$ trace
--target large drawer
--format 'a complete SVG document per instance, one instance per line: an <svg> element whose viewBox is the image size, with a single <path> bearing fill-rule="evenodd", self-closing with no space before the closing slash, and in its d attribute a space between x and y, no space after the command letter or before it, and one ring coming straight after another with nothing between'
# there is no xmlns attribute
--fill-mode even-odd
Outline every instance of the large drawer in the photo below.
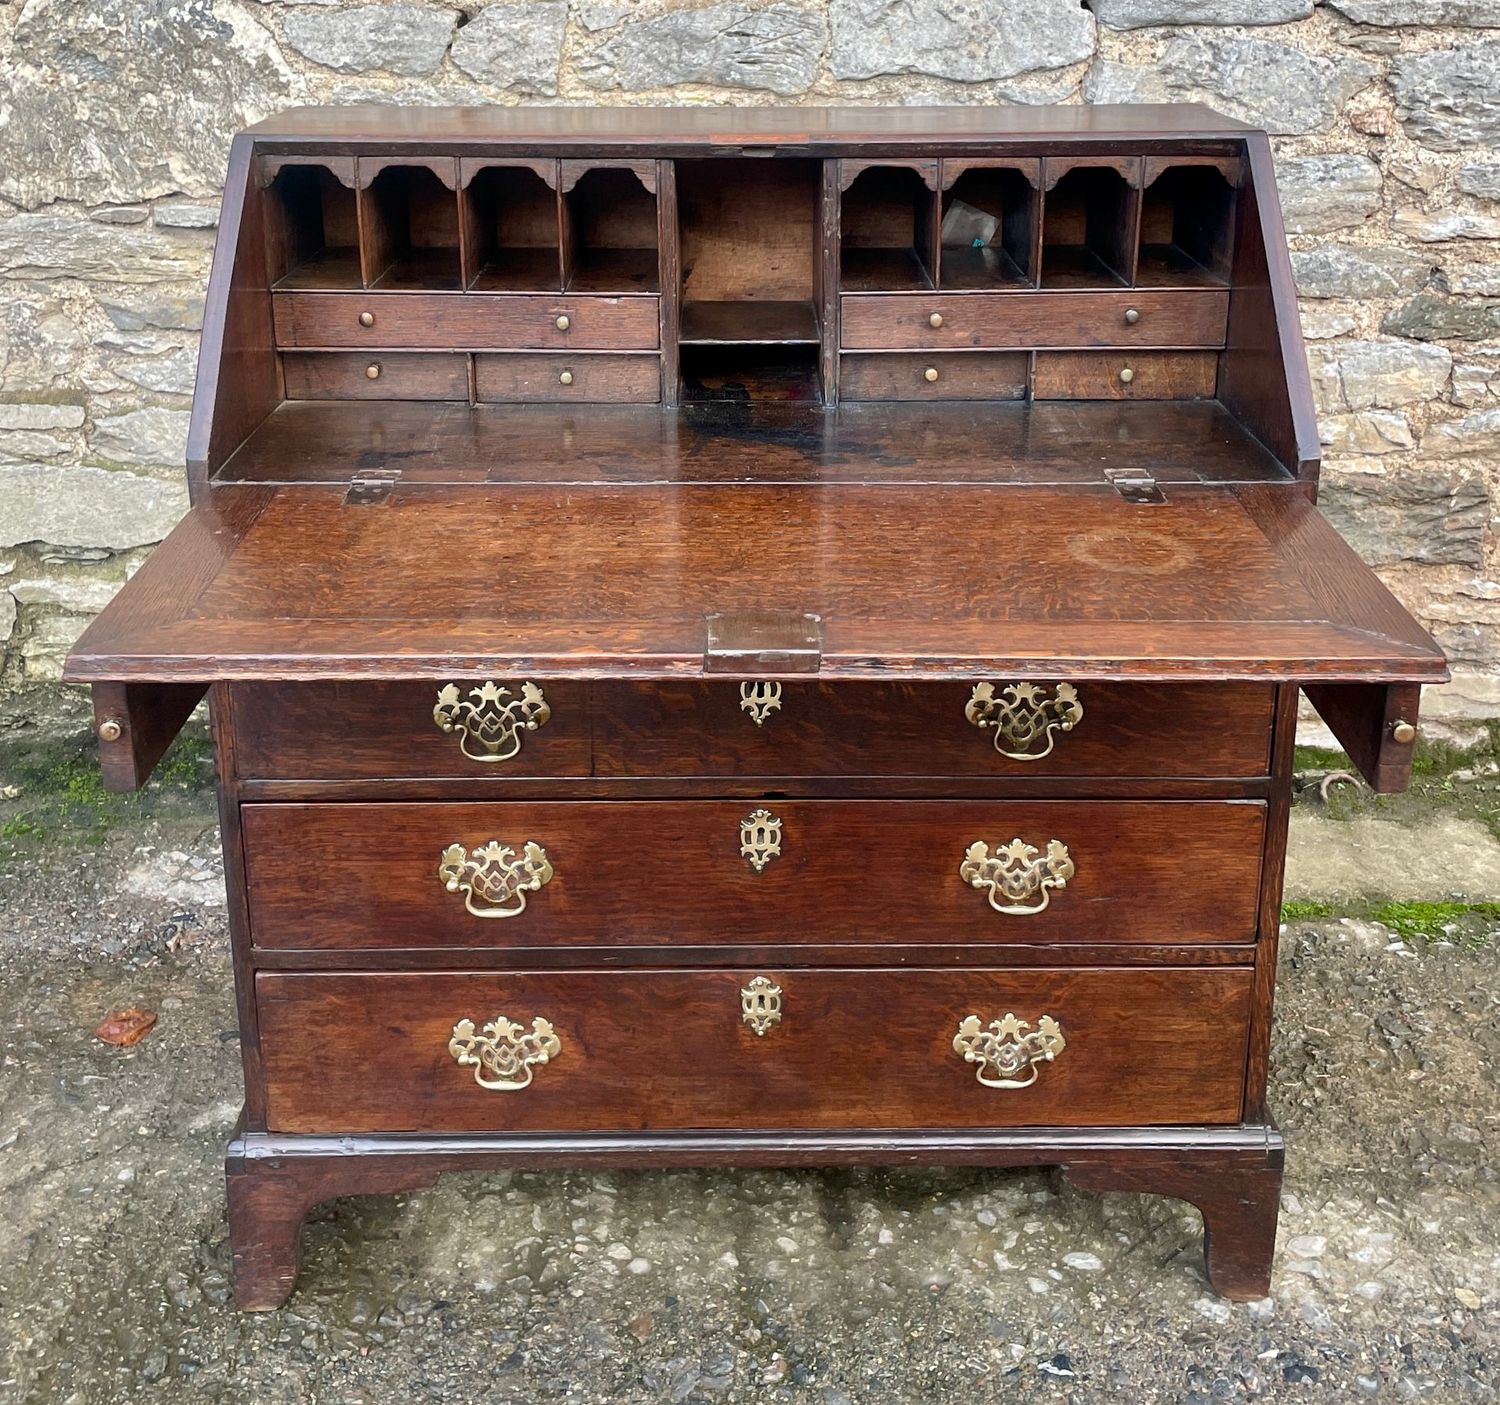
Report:
<svg viewBox="0 0 1500 1405"><path fill-rule="evenodd" d="M653 295L614 296L539 294L282 293L272 296L276 337L279 347L485 349L532 348L655 349L659 344L659 299Z"/></svg>
<svg viewBox="0 0 1500 1405"><path fill-rule="evenodd" d="M997 679L986 686L951 684L673 682L586 684L539 680L541 706L528 701L527 679L502 679L484 694L484 683L236 683L231 690L237 769L242 778L321 780L480 776L708 777L885 776L1246 778L1268 771L1273 689L1261 684L1125 685L1085 683L1072 688Z"/></svg>
<svg viewBox="0 0 1500 1405"><path fill-rule="evenodd" d="M848 349L1064 348L1113 347L1221 347L1225 342L1228 292L1209 290L1180 291L1071 293L1039 292L887 294L854 294L841 297L841 344Z"/></svg>
<svg viewBox="0 0 1500 1405"><path fill-rule="evenodd" d="M241 811L252 939L263 948L378 948L860 943L1248 943L1254 941L1264 824L1264 804L1246 801L608 801L245 805Z"/></svg>
<svg viewBox="0 0 1500 1405"><path fill-rule="evenodd" d="M261 974L255 979L269 1130L332 1134L365 1132L624 1131L642 1129L1123 1125L1233 1123L1240 1117L1251 986L1249 969L766 971L758 988L746 971L453 974ZM747 1002L766 1032L759 1034L744 1018Z"/></svg>

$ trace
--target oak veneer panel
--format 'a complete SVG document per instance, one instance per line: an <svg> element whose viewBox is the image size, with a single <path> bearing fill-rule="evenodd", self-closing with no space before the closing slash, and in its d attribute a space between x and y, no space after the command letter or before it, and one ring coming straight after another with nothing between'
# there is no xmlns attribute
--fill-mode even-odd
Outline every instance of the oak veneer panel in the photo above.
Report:
<svg viewBox="0 0 1500 1405"><path fill-rule="evenodd" d="M474 777L502 782L513 777L585 777L591 772L588 684L546 681L544 694L552 716L534 731L522 731L520 752L505 762L476 761L464 754L458 733L444 733L433 719L439 689L447 678L418 683L235 684L230 694L235 735L235 758L240 778L376 780L409 777ZM517 692L521 679L495 679ZM465 695L474 682L458 682ZM471 742L470 751L484 751Z"/></svg>
<svg viewBox="0 0 1500 1405"><path fill-rule="evenodd" d="M273 295L277 344L283 347L458 349L556 348L655 349L659 340L658 298L649 295L481 294L367 293L286 293ZM368 327L360 322L364 313L375 319ZM557 327L558 318L567 318L567 329Z"/></svg>
<svg viewBox="0 0 1500 1405"><path fill-rule="evenodd" d="M1273 691L1268 685L1202 684L1186 686L1088 684L1077 691L1085 715L1070 732L1055 734L1050 755L1019 762L996 751L993 730L981 731L964 717L973 683L892 684L783 682L780 706L758 727L742 707L739 684L666 681L649 684L595 684L594 765L596 776L791 776L1182 777L1253 777L1268 774Z"/></svg>
<svg viewBox="0 0 1500 1405"><path fill-rule="evenodd" d="M943 292L923 294L853 294L841 298L841 341L846 349L962 348L1183 347L1220 347L1224 343L1229 293L1189 290L1156 292ZM1140 314L1133 324L1124 319L1128 309ZM930 319L935 314L942 318L941 326L932 327Z"/></svg>
<svg viewBox="0 0 1500 1405"><path fill-rule="evenodd" d="M688 405L670 416L648 409L565 409L390 405L287 404L280 407L222 471L221 482L344 482L371 464L398 464L405 483L713 483L717 482L1104 483L1103 468L1147 471L1164 484L1206 481L1288 481L1285 470L1215 402L1182 402L1138 406L1125 402L848 403L835 413L804 406Z"/></svg>
<svg viewBox="0 0 1500 1405"><path fill-rule="evenodd" d="M617 801L294 805L242 806L253 940L262 947L311 947L704 944L735 942L1203 943L1248 941L1255 928L1265 807L1258 802L1046 801L766 801L782 822L781 855L757 873L741 854L741 821L760 805L743 801ZM451 843L475 850L495 839L519 851L527 841L543 845L555 873L514 918L478 918L437 879L438 860ZM1041 912L1022 916L999 913L958 874L968 846L979 839L996 848L1018 837L1043 852L1053 838L1067 844L1077 871Z"/></svg>
<svg viewBox="0 0 1500 1405"><path fill-rule="evenodd" d="M810 1128L1222 1124L1239 1121L1250 998L1249 970L1179 970L766 971L783 990L783 1021L759 1038L742 1022L739 991L750 975L743 971L403 975L259 974L256 983L270 1131L335 1133L629 1130L681 1128ZM951 1045L961 1019L975 1013L985 1024L1010 1012L1032 1024L1044 1013L1058 1020L1067 1045L1026 1089L985 1088ZM486 1091L447 1051L455 1022L469 1017L477 1028L501 1014L530 1028L534 1016L551 1020L562 1049L521 1091Z"/></svg>
<svg viewBox="0 0 1500 1405"><path fill-rule="evenodd" d="M991 675L1120 681L1268 679L1435 682L1447 676L1442 653L1304 497L1272 486L1173 487L1163 505L1131 506L1111 488L726 485L710 487L396 487L378 508L344 505L339 495L312 488L220 488L181 524L77 643L65 670L69 681L428 677L441 674L670 677L703 671L708 614L761 611L821 617L823 679L937 680Z"/></svg>

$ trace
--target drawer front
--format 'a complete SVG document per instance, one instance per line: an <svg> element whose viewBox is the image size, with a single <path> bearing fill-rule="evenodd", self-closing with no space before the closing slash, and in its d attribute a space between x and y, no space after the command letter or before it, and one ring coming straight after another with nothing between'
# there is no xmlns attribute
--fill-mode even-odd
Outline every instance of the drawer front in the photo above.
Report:
<svg viewBox="0 0 1500 1405"><path fill-rule="evenodd" d="M1249 943L1254 939L1264 822L1260 801L609 801L246 805L241 810L253 941L266 948L384 948L857 943Z"/></svg>
<svg viewBox="0 0 1500 1405"><path fill-rule="evenodd" d="M231 685L230 700L236 767L241 779L350 780L427 777L587 776L590 770L589 696L587 683L545 682L537 695L527 691L525 680L506 679L487 690L477 681L454 682L451 693L443 683L256 683Z"/></svg>
<svg viewBox="0 0 1500 1405"><path fill-rule="evenodd" d="M1023 349L1041 347L1219 347L1224 344L1227 321L1227 291L1195 291L1068 293L1026 292L844 295L841 300L841 338L844 348L873 349L990 347Z"/></svg>
<svg viewBox="0 0 1500 1405"><path fill-rule="evenodd" d="M594 765L599 776L707 775L780 777L834 775L895 776L1246 778L1268 773L1273 699L1272 687L1253 684L1127 685L1081 683L1067 696L1054 685L1036 685L1036 692L1009 693L1006 680L994 680L987 703L975 701L975 684L784 683L780 684L671 682L603 685L595 689Z"/></svg>
<svg viewBox="0 0 1500 1405"><path fill-rule="evenodd" d="M1116 352L1039 352L1035 359L1034 398L1041 399L1103 400L1213 398L1216 393L1218 356L1213 352L1156 352L1136 353Z"/></svg>
<svg viewBox="0 0 1500 1405"><path fill-rule="evenodd" d="M286 398L291 400L354 399L469 401L468 358L460 354L399 352L392 353L286 352L282 357Z"/></svg>
<svg viewBox="0 0 1500 1405"><path fill-rule="evenodd" d="M475 359L476 395L479 402L525 402L656 403L661 399L660 358L655 355L600 355L574 356L550 353L478 355Z"/></svg>
<svg viewBox="0 0 1500 1405"><path fill-rule="evenodd" d="M1025 399L1029 356L1025 353L928 353L917 355L894 353L841 356L840 396L848 401L989 400Z"/></svg>
<svg viewBox="0 0 1500 1405"><path fill-rule="evenodd" d="M290 293L273 295L276 338L280 347L484 349L529 348L655 349L659 344L659 298L648 294L627 296L470 294L336 294Z"/></svg>
<svg viewBox="0 0 1500 1405"><path fill-rule="evenodd" d="M260 974L255 980L270 1130L291 1133L551 1131L1205 1124L1239 1121L1251 993L1248 968L1095 970L766 971L762 978L780 994L746 992L755 973L745 971L432 974ZM759 1035L744 1018L746 998L767 1029ZM1025 1026L1012 1032L991 1027L1012 1013Z"/></svg>

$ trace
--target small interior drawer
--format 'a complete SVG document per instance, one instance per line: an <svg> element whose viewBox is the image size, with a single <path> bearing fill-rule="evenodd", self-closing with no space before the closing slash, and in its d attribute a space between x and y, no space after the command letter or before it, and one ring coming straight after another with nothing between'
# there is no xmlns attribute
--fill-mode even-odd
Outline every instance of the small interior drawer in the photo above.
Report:
<svg viewBox="0 0 1500 1405"><path fill-rule="evenodd" d="M285 292L272 296L276 338L280 347L458 349L656 349L659 345L659 298L654 295L531 295L521 294L327 293Z"/></svg>
<svg viewBox="0 0 1500 1405"><path fill-rule="evenodd" d="M1220 290L1173 290L1165 291L952 293L844 296L841 300L841 341L846 349L879 349L991 347L995 348L1182 347L1222 347L1226 336L1228 293Z"/></svg>
<svg viewBox="0 0 1500 1405"><path fill-rule="evenodd" d="M462 354L406 352L292 352L283 353L282 362L286 397L290 400L361 399L465 401L469 399L468 358Z"/></svg>
<svg viewBox="0 0 1500 1405"><path fill-rule="evenodd" d="M609 800L254 804L241 806L251 931L257 947L300 949L712 946L742 941L791 946L826 944L1249 944L1254 938L1266 807L1260 801Z"/></svg>
<svg viewBox="0 0 1500 1405"><path fill-rule="evenodd" d="M1033 396L1037 399L1115 400L1138 399L1209 399L1216 395L1218 356L1216 352L1038 352L1035 359Z"/></svg>
<svg viewBox="0 0 1500 1405"><path fill-rule="evenodd" d="M660 357L656 355L536 354L481 354L475 357L476 398L482 402L534 402L655 403L661 399Z"/></svg>
<svg viewBox="0 0 1500 1405"><path fill-rule="evenodd" d="M1251 993L1249 968L1186 969L744 970L378 974L260 973L255 980L269 1129L291 1133L548 1131L713 1128L809 1128L1221 1124L1240 1120Z"/></svg>
<svg viewBox="0 0 1500 1405"><path fill-rule="evenodd" d="M1025 352L931 352L918 354L897 353L843 354L840 367L840 396L847 401L996 400L1025 399L1029 358Z"/></svg>

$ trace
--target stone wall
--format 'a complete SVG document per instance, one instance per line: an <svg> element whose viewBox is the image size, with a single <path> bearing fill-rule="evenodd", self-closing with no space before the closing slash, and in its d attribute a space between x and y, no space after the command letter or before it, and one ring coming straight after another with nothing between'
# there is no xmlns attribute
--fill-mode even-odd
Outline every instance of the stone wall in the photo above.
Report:
<svg viewBox="0 0 1500 1405"><path fill-rule="evenodd" d="M501 0L460 11L440 3L340 4L335 0L0 0L0 650L0 688L55 675L68 644L184 509L180 461L227 138L237 126L293 103L355 101L518 103L1019 103L1198 99L1271 130L1275 143L1325 440L1327 510L1450 651L1463 680L1445 704L1500 715L1500 554L1491 507L1500 482L1500 0L908 0L679 4L666 0Z"/></svg>

